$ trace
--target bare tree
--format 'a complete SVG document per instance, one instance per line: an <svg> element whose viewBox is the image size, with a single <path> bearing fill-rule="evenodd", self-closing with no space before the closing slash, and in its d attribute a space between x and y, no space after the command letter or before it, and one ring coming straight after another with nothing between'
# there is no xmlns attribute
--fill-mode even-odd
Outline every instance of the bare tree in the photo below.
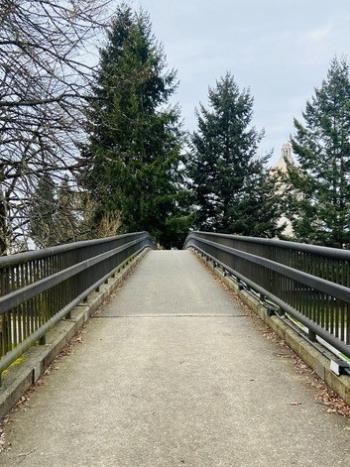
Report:
<svg viewBox="0 0 350 467"><path fill-rule="evenodd" d="M91 42L108 21L107 10L110 0L0 0L0 254L5 254L26 238L30 200L39 175L48 172L55 179L62 179L68 171L76 169L75 147L81 136L82 121L86 95L92 74L91 67L84 58Z"/></svg>

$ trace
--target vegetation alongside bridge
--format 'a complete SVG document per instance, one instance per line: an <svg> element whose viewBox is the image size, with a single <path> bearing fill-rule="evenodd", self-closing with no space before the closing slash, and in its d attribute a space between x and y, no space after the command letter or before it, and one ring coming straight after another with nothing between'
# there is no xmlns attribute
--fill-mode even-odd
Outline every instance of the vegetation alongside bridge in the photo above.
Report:
<svg viewBox="0 0 350 467"><path fill-rule="evenodd" d="M307 104L302 120L295 120L296 132L292 139L296 164L288 163L287 174L272 173L267 165L270 154L261 155L258 148L264 133L253 126L253 96L250 90L240 89L233 75L228 73L209 89L209 104L200 104L197 116L197 129L191 136L182 129L180 107L172 104L177 85L176 72L168 68L164 52L152 32L150 19L145 12L135 12L126 4L119 5L110 18L111 2L80 2L79 8L70 0L62 8L52 0L27 8L30 2L6 3L1 9L0 71L4 77L1 83L0 174L0 254L40 247L139 230L148 230L163 247L181 246L188 230L192 228L262 237L285 237L280 220L283 216L293 222L294 240L344 248L348 248L350 231L350 194L348 187L350 168L350 90L349 69L345 60L333 59L326 79ZM104 38L97 67L89 67L83 62L82 48L96 42L101 30Z"/></svg>

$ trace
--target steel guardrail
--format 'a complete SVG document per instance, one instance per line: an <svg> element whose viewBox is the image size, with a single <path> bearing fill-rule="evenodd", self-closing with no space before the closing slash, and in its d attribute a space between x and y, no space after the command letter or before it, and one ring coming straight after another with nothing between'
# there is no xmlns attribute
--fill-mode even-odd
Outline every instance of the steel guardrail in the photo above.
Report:
<svg viewBox="0 0 350 467"><path fill-rule="evenodd" d="M62 318L69 316L71 310L107 279L114 270L148 247L153 247L153 242L148 232L138 232L102 239L77 242L69 244L10 256L0 257L0 374L28 348L36 342L45 343L44 337L49 328Z"/></svg>
<svg viewBox="0 0 350 467"><path fill-rule="evenodd" d="M308 334L314 341L317 335L335 349L350 358L350 251L277 240L196 231L189 234L185 242L185 248L194 248L220 266L228 273L235 277L237 281L247 286L274 303L283 311L287 313L308 329Z"/></svg>

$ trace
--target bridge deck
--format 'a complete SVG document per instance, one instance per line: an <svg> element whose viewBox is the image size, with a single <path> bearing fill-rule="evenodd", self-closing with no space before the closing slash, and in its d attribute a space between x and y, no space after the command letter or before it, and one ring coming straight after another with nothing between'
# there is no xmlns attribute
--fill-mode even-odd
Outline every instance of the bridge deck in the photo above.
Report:
<svg viewBox="0 0 350 467"><path fill-rule="evenodd" d="M71 354L56 365L60 368L46 377L43 385L34 392L28 410L21 409L11 417L8 438L13 448L4 454L2 465L66 467L77 466L199 466L321 466L350 465L348 421L334 414L329 414L314 398L314 390L304 376L298 374L289 359L281 358L281 349L264 337L259 327L189 251L151 251L146 257L109 306L87 326L82 345L76 346Z"/></svg>

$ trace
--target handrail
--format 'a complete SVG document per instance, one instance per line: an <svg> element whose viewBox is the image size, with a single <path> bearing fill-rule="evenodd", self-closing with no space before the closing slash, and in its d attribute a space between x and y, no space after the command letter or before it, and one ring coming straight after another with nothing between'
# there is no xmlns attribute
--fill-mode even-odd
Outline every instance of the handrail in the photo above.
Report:
<svg viewBox="0 0 350 467"><path fill-rule="evenodd" d="M112 250L89 259L82 261L59 272L53 274L25 287L14 291L3 297L0 297L0 315L26 301L47 290L76 275L81 272L90 268L96 264L109 258L137 244L140 240L134 240L121 247L116 248Z"/></svg>
<svg viewBox="0 0 350 467"><path fill-rule="evenodd" d="M201 239L201 242L211 246L215 246L220 251L228 253L247 260L281 274L288 278L293 279L308 286L333 296L350 304L350 288L332 282L303 272L259 256L237 250L237 249L215 244L215 242L207 241Z"/></svg>
<svg viewBox="0 0 350 467"><path fill-rule="evenodd" d="M314 339L317 334L338 351L350 358L350 252L329 248L275 240L195 231L189 234L185 242L185 248L192 248L205 255L220 266L228 273L236 277L239 282L246 285L274 303L282 310L303 324L309 331L309 335ZM330 256L330 250L335 250L336 255Z"/></svg>
<svg viewBox="0 0 350 467"><path fill-rule="evenodd" d="M14 264L18 264L30 260L43 258L57 254L91 246L102 244L106 244L113 241L125 238L145 235L148 232L142 231L138 232L90 240L84 240L60 245L36 250L19 253L7 256L0 256L0 268L6 266Z"/></svg>
<svg viewBox="0 0 350 467"><path fill-rule="evenodd" d="M334 258L350 260L350 251L331 247L327 247L303 243L297 242L266 238L255 237L227 234L198 231L192 231L189 236L197 234L204 236L214 236L217 238L222 238L236 240L248 243L252 243L283 248L284 249L290 249L298 251L310 253L312 254L326 256Z"/></svg>
<svg viewBox="0 0 350 467"><path fill-rule="evenodd" d="M43 343L43 338L51 326L70 313L74 306L107 279L113 271L131 258L139 254L146 248L153 247L153 242L148 232L137 232L129 234L88 241L84 241L0 258L0 373L26 350L30 346L40 339Z"/></svg>

